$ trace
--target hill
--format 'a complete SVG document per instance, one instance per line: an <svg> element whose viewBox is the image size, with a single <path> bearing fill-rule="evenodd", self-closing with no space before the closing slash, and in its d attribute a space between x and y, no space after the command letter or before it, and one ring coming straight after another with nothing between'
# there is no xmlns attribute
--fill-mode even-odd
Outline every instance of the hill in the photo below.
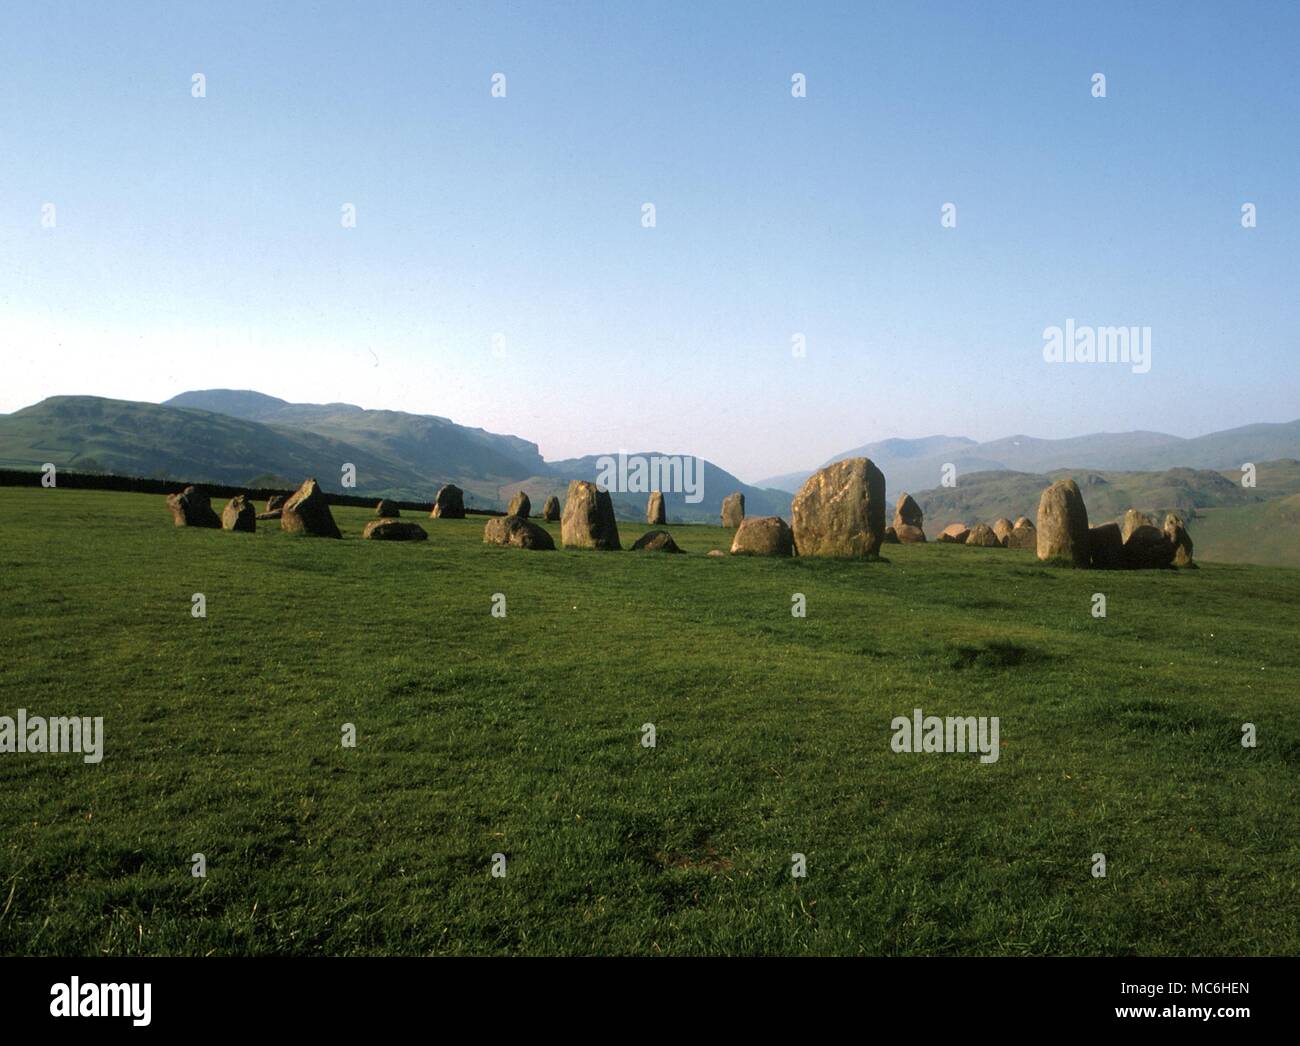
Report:
<svg viewBox="0 0 1300 1046"><path fill-rule="evenodd" d="M891 493L929 489L939 485L945 464L952 464L960 478L977 472L1006 471L1041 473L1057 470L1093 470L1160 471L1179 467L1214 470L1239 468L1244 463L1300 457L1300 420L1290 422L1255 424L1189 439L1156 432L1098 433L1074 438L1051 440L1018 435L981 443L961 437L935 436L909 440L893 439L864 445L837 455L824 464L854 456L869 456L885 473ZM811 469L761 481L761 485L793 491L811 474Z"/></svg>

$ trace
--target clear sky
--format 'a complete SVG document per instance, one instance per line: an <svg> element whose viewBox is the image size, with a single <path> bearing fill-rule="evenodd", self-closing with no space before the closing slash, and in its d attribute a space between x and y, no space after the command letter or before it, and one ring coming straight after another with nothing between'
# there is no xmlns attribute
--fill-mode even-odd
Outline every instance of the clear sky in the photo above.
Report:
<svg viewBox="0 0 1300 1046"><path fill-rule="evenodd" d="M0 16L0 412L70 393L159 401L189 388L251 388L296 401L340 401L434 414L535 440L549 459L622 449L699 453L750 481L808 466L868 440L942 433L987 439L1021 432L1049 438L1146 427L1186 435L1300 415L1300 3L1173 3L388 3L5 3ZM1065 324L1152 327L1151 372L1118 365L1045 364L1042 330ZM1257 228L1242 228L1242 204L1256 204ZM957 227L941 227L943 204L956 204ZM492 74L505 73L506 97L491 97ZM792 97L793 74L806 75L806 98ZM206 76L206 98L192 97L193 74ZM356 228L341 224L343 204L356 205ZM1106 75L1106 98L1092 97L1095 72ZM641 224L645 202L656 207L656 227ZM792 355L794 334L806 336L806 357Z"/></svg>

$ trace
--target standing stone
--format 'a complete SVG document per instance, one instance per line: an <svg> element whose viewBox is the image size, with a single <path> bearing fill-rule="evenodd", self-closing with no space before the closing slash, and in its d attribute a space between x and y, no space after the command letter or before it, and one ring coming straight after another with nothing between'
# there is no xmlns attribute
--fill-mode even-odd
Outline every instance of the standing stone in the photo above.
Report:
<svg viewBox="0 0 1300 1046"><path fill-rule="evenodd" d="M531 511L531 502L527 494L520 490L510 501L507 513L508 516L516 516L522 519L527 519Z"/></svg>
<svg viewBox="0 0 1300 1046"><path fill-rule="evenodd" d="M1054 483L1044 490L1040 498L1037 523L1037 557L1041 560L1060 558L1069 560L1077 567L1087 567L1089 563L1089 527L1086 507L1078 487L1073 479L1064 479Z"/></svg>
<svg viewBox="0 0 1300 1046"><path fill-rule="evenodd" d="M376 506L375 513L378 518L396 518L400 516L400 511L396 503L387 499L381 499Z"/></svg>
<svg viewBox="0 0 1300 1046"><path fill-rule="evenodd" d="M983 522L976 524L967 537L966 544L981 547L1001 547L1001 543L992 528Z"/></svg>
<svg viewBox="0 0 1300 1046"><path fill-rule="evenodd" d="M669 553L679 553L684 554L683 550L678 547L669 532L661 530L649 530L636 540L632 546L632 551L655 551Z"/></svg>
<svg viewBox="0 0 1300 1046"><path fill-rule="evenodd" d="M1037 538L1036 529L1031 521L1026 517L1020 516L1007 539L1006 546L1010 549L1036 551L1037 545Z"/></svg>
<svg viewBox="0 0 1300 1046"><path fill-rule="evenodd" d="M543 519L548 522L555 522L560 520L561 516L561 509L559 500L556 496L552 495L546 498L544 503L542 515Z"/></svg>
<svg viewBox="0 0 1300 1046"><path fill-rule="evenodd" d="M224 508L221 519L222 529L244 532L255 532L256 526L256 513L254 504L243 495L238 495L230 500Z"/></svg>
<svg viewBox="0 0 1300 1046"><path fill-rule="evenodd" d="M383 517L368 522L363 529L362 538L372 540L427 541L427 533L418 523L406 522L390 517Z"/></svg>
<svg viewBox="0 0 1300 1046"><path fill-rule="evenodd" d="M721 512L722 527L737 529L744 517L745 501L743 492L736 492L725 497L722 503Z"/></svg>
<svg viewBox="0 0 1300 1046"><path fill-rule="evenodd" d="M926 543L927 539L921 527L904 524L891 528L895 534L896 541L903 544L918 543Z"/></svg>
<svg viewBox="0 0 1300 1046"><path fill-rule="evenodd" d="M1124 568L1123 539L1119 524L1112 522L1090 527L1089 533L1089 544L1090 566L1095 569L1120 569Z"/></svg>
<svg viewBox="0 0 1300 1046"><path fill-rule="evenodd" d="M1000 544L1005 548L1008 544L1008 540L1014 528L1010 520L1004 517L996 520L992 526L992 529Z"/></svg>
<svg viewBox="0 0 1300 1046"><path fill-rule="evenodd" d="M1123 557L1125 566L1129 569L1159 569L1171 566L1175 556L1175 548L1164 532L1151 523L1138 523L1129 532L1123 543Z"/></svg>
<svg viewBox="0 0 1300 1046"><path fill-rule="evenodd" d="M1122 525L1122 539L1126 544L1134 531L1142 526L1148 526L1155 527L1155 518L1130 507L1124 514Z"/></svg>
<svg viewBox="0 0 1300 1046"><path fill-rule="evenodd" d="M172 514L174 526L181 527L221 528L222 522L211 507L209 496L194 486L187 486L183 491L168 496L166 502Z"/></svg>
<svg viewBox="0 0 1300 1046"><path fill-rule="evenodd" d="M490 518L485 526L483 539L484 543L516 547L533 550L555 550L554 542L549 532L523 517L510 515L510 516Z"/></svg>
<svg viewBox="0 0 1300 1046"><path fill-rule="evenodd" d="M940 534L938 540L939 542L965 544L971 532L964 523L953 523L944 528Z"/></svg>
<svg viewBox="0 0 1300 1046"><path fill-rule="evenodd" d="M793 532L782 518L774 516L744 518L737 530L730 550L733 555L740 554L771 556L791 556L794 550Z"/></svg>
<svg viewBox="0 0 1300 1046"><path fill-rule="evenodd" d="M662 493L657 490L650 493L648 501L646 515L646 523L652 526L666 524L666 516L664 499Z"/></svg>
<svg viewBox="0 0 1300 1046"><path fill-rule="evenodd" d="M806 556L875 557L882 543L886 525L885 476L868 458L858 457L837 462L819 470L806 481L792 502L793 538L798 555Z"/></svg>
<svg viewBox="0 0 1300 1046"><path fill-rule="evenodd" d="M1181 518L1175 514L1169 513L1166 517L1163 528L1167 539L1174 548L1173 566L1181 568L1196 568L1193 559L1193 544L1189 534Z"/></svg>
<svg viewBox="0 0 1300 1046"><path fill-rule="evenodd" d="M432 518L463 519L465 515L463 492L460 488L452 484L448 484L439 489L436 495L430 516Z"/></svg>
<svg viewBox="0 0 1300 1046"><path fill-rule="evenodd" d="M609 491L601 490L595 483L579 480L570 480L562 513L561 526L562 543L566 547L605 550L622 550Z"/></svg>
<svg viewBox="0 0 1300 1046"><path fill-rule="evenodd" d="M903 492L896 501L893 523L895 529L905 525L923 529L923 514L919 505L909 493Z"/></svg>
<svg viewBox="0 0 1300 1046"><path fill-rule="evenodd" d="M320 537L341 538L341 534L333 518L325 495L314 478L308 478L282 507L281 526L282 531Z"/></svg>
<svg viewBox="0 0 1300 1046"><path fill-rule="evenodd" d="M896 530L892 524L886 528L883 539L883 544L899 544L901 543Z"/></svg>

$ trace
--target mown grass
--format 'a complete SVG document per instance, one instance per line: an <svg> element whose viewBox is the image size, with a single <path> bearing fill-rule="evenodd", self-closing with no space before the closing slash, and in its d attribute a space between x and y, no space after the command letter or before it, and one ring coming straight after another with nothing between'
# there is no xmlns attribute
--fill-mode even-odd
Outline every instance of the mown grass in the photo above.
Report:
<svg viewBox="0 0 1300 1046"><path fill-rule="evenodd" d="M45 954L486 953L598 954L913 953L1297 954L1300 950L1298 570L1208 564L1193 572L1091 573L1041 567L1030 554L940 545L891 547L884 563L706 558L729 537L716 527L672 527L687 556L509 550L481 545L482 520L422 520L427 544L360 542L364 510L336 509L345 541L292 538L271 525L252 535L173 529L161 497L94 492L0 489L1 715L103 715L107 750L97 766L70 755L0 754L0 952ZM1000 715L1001 758L891 752L890 720L919 706L928 714ZM1257 724L1259 747L1241 747L1241 723ZM357 725L358 748L340 747L342 723ZM493 853L508 855L505 879L488 874ZM207 619L190 616L192 593L206 594ZM1092 593L1107 595L1108 617L1091 617ZM790 876L794 852L807 855L808 878ZM207 879L189 874L194 852L207 855ZM794 592L807 595L808 618L791 617ZM658 747L640 746L643 723L656 724ZM507 618L490 616L493 593L505 593ZM1089 873L1096 852L1107 855L1107 878ZM645 528L622 526L625 547Z"/></svg>

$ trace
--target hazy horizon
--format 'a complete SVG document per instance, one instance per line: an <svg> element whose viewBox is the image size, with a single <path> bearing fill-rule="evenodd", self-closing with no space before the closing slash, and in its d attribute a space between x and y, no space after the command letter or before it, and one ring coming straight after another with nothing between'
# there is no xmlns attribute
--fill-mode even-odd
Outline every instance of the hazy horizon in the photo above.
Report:
<svg viewBox="0 0 1300 1046"><path fill-rule="evenodd" d="M477 5L268 11L241 3L218 10L11 6L0 18L0 413L57 394L161 402L188 389L251 389L294 402L338 402L431 415L535 441L548 461L636 448L699 454L749 482L808 468L864 442L945 434L978 440L1152 430L1185 437L1297 417L1299 295L1295 294L1300 76L1290 53L1300 25L1295 6L971 10L954 4L869 8L831 3L803 13L778 5L645 7ZM1067 324L1151 329L1150 372L1122 364L1046 364L1044 329ZM956 204L956 228L940 225L946 203ZM1257 207L1257 227L1242 227L1243 205ZM506 75L506 97L491 96L495 73ZM1106 97L1093 97L1093 74L1106 75ZM655 204L655 227L643 227L643 203ZM806 98L791 94L794 75L806 76Z"/></svg>

